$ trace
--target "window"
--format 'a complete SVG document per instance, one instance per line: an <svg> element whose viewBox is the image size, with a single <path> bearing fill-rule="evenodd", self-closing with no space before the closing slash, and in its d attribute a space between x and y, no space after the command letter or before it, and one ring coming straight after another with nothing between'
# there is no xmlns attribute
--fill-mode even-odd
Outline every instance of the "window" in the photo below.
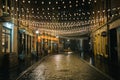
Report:
<svg viewBox="0 0 120 80"><path fill-rule="evenodd" d="M2 34L2 53L10 53L11 51L11 33L10 35L11 31L11 30L3 27Z"/></svg>

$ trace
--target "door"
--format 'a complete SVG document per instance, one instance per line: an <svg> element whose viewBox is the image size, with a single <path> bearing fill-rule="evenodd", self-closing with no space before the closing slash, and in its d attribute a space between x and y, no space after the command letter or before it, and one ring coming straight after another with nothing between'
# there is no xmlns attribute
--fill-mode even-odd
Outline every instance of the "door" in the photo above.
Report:
<svg viewBox="0 0 120 80"><path fill-rule="evenodd" d="M118 62L118 58L117 45L117 30L115 29L111 29L110 32L110 54L109 54L111 61L113 64L117 64Z"/></svg>

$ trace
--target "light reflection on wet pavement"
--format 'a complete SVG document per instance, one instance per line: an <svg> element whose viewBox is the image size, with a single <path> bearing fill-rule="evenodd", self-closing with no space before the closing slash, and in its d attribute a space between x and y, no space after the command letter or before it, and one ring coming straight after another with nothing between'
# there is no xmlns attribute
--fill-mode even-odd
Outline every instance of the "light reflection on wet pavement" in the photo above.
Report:
<svg viewBox="0 0 120 80"><path fill-rule="evenodd" d="M96 56L90 56L89 53L84 53L84 54L82 57L80 54L80 57L84 60L98 69L104 73L110 76L116 80L120 80L120 75L119 77L120 72L119 68L120 69L120 67L118 65L118 64L113 63L107 59L102 58L104 57Z"/></svg>
<svg viewBox="0 0 120 80"><path fill-rule="evenodd" d="M37 65L39 66L34 66L34 69L32 69L28 72L23 75L19 80L113 80L111 79L107 76L100 72L96 69L92 67L88 64L82 60L77 56L72 54L73 53L68 54L66 53L64 54L59 54L50 56L46 58L39 64Z"/></svg>

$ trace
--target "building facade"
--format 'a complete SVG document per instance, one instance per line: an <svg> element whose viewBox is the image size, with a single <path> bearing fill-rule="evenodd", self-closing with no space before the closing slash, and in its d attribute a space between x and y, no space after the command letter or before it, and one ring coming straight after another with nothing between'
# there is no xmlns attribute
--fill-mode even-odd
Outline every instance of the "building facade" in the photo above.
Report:
<svg viewBox="0 0 120 80"><path fill-rule="evenodd" d="M34 29L32 28L36 26L37 25L33 24L32 25L33 21L31 17L31 13L30 15L29 12L26 7L27 5L26 6L22 6L22 1L18 0L0 0L0 21L0 39L0 53L1 55L8 54L14 54L18 56L24 53L25 56L30 56L33 50L34 51L38 52L40 54L42 49L46 49L47 47L47 52L54 52L58 49L59 43L59 39L55 37L57 36L48 35L48 33L42 33L36 34Z"/></svg>
<svg viewBox="0 0 120 80"><path fill-rule="evenodd" d="M94 15L96 19L95 18L94 26L95 26L93 30L92 28L91 36L93 44L94 55L96 56L100 56L106 59L108 59L111 61L109 62L118 63L116 64L120 63L120 53L119 38L119 29L120 23L119 25L120 21L120 4L119 0L113 1L115 0L99 0L99 2L97 2L95 6L97 6L95 7L99 9L94 9L98 11L94 12L97 14L95 15Z"/></svg>

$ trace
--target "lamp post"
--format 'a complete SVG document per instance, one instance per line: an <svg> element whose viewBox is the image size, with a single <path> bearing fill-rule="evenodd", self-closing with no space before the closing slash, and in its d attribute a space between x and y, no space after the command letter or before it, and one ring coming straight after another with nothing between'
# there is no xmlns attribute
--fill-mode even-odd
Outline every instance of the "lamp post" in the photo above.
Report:
<svg viewBox="0 0 120 80"><path fill-rule="evenodd" d="M36 33L37 37L36 49L37 53L37 58L38 56L38 39L39 31L37 29Z"/></svg>

